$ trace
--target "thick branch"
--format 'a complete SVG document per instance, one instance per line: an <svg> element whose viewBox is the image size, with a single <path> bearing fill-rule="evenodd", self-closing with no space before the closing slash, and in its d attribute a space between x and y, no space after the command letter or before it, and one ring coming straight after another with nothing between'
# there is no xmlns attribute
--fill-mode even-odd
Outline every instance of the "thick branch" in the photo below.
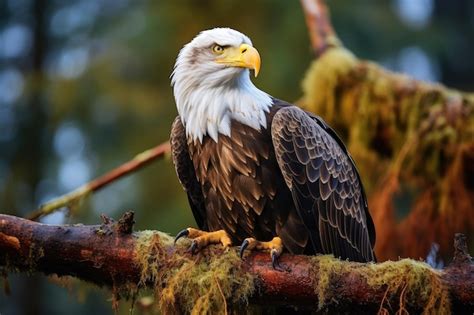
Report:
<svg viewBox="0 0 474 315"><path fill-rule="evenodd" d="M300 0L303 10L313 50L316 56L317 57L321 55L330 47L340 46L341 44L332 26L327 7L323 0Z"/></svg>
<svg viewBox="0 0 474 315"><path fill-rule="evenodd" d="M97 191L111 183L142 168L158 158L162 158L166 153L170 152L170 143L167 141L155 147L145 151L137 155L131 160L114 169L69 193L40 206L38 209L28 215L27 217L32 220L36 220L45 215L49 214L62 207L70 207L80 202L85 197L91 193Z"/></svg>
<svg viewBox="0 0 474 315"><path fill-rule="evenodd" d="M364 264L341 261L327 256L313 257L284 254L281 258L282 271L272 269L269 255L265 253L253 253L246 258L244 263L238 262L244 272L254 277L255 290L251 300L264 303L275 302L302 307L313 307L322 306L332 308L344 306L360 310L376 310L399 305L405 297L407 309L420 310L428 303L416 289L429 290L421 287L433 286L426 295L431 296L445 292L452 309L474 311L474 266L470 257L465 251L465 239L457 235L455 263L441 271L436 271L419 262L408 260L378 264ZM131 233L134 215L129 213L116 223L106 217L102 225L89 226L79 225L64 225L60 226L46 225L7 215L0 215L0 266L5 266L7 270L34 271L48 274L71 275L96 284L114 287L135 284L157 285L157 278L172 281L165 269L171 265L175 268L179 263L175 258L200 260L211 251L193 256L186 252L187 247L181 245L176 247L162 234L155 234L144 241L145 232ZM236 255L232 250L229 254L220 252L211 259L221 259L226 255ZM146 273L153 268L163 273L159 276ZM392 272L400 267L400 275L388 276L388 272ZM375 283L373 279L389 280L381 283ZM145 257L140 248L148 250ZM435 296L437 304L445 302L439 299ZM410 277L420 283L410 283ZM148 268L143 266L143 256L146 262ZM445 291L435 291L436 286Z"/></svg>

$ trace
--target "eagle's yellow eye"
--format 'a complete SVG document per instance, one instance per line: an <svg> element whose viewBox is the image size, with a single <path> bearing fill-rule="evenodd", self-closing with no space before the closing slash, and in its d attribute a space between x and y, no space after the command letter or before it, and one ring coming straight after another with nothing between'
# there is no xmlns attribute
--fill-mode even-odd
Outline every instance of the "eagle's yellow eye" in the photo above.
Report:
<svg viewBox="0 0 474 315"><path fill-rule="evenodd" d="M214 45L212 49L214 53L218 54L222 54L224 50L224 47L221 46L216 44L217 45Z"/></svg>

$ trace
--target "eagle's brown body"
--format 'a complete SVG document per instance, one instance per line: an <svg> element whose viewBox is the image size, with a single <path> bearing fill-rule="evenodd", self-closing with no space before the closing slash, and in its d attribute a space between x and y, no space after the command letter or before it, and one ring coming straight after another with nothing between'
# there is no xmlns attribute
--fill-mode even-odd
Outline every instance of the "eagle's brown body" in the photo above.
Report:
<svg viewBox="0 0 474 315"><path fill-rule="evenodd" d="M294 253L332 253L336 256L357 261L370 261L375 259L372 248L375 240L373 224L367 209L367 204L357 171L343 144L329 127L319 118L281 101L274 99L270 112L266 114L267 127L257 130L236 121L232 121L230 137L219 134L218 143L206 135L201 142L186 137L185 129L179 117L174 121L171 137L173 160L180 180L187 193L193 213L200 228L207 231L226 230L235 245L240 243L249 236L266 242L276 236L281 238L285 248Z"/></svg>

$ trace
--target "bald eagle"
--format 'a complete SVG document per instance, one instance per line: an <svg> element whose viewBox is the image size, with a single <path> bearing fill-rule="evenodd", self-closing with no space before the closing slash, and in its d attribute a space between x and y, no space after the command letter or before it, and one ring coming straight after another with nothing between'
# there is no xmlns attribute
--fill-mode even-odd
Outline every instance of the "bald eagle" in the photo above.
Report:
<svg viewBox="0 0 474 315"><path fill-rule="evenodd" d="M245 249L269 250L274 264L284 249L294 254L333 254L337 257L363 262L375 260L374 252L375 232L360 177L352 159L340 138L320 117L271 96L257 88L250 79L250 69L257 77L260 67L260 56L247 36L230 28L216 28L202 32L180 50L172 75L172 85L179 115L173 122L171 136L172 156L178 177L187 194L191 208L199 229L188 228L178 233L176 240L185 236L193 239L191 251L195 252L208 244L219 243L226 247L241 244L241 256Z"/></svg>

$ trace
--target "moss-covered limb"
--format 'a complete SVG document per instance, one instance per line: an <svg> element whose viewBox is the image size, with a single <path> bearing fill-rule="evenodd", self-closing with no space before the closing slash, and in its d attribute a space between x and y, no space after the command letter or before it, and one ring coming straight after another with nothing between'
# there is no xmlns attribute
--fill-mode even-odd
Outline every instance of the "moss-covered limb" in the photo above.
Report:
<svg viewBox="0 0 474 315"><path fill-rule="evenodd" d="M385 174L388 169L401 178L412 177L426 182L441 181L447 174L449 165L453 163L461 147L472 145L474 140L474 94L452 90L437 84L432 84L415 80L407 76L390 72L371 62L358 60L351 52L344 48L340 47L328 50L314 62L308 71L303 84L304 94L300 104L304 107L320 115L346 138L352 153L358 160L361 171L369 181L371 191L381 174ZM384 172L373 172L375 162L381 163L380 167Z"/></svg>
<svg viewBox="0 0 474 315"><path fill-rule="evenodd" d="M452 235L456 232L466 233L470 240L470 248L474 248L474 187L470 183L474 173L474 94L451 89L439 84L424 82L386 70L375 63L359 59L341 44L324 46L329 48L321 50L321 42L328 42L330 38L337 38L332 29L328 11L322 0L302 1L316 58L308 70L303 83L304 94L299 103L302 107L323 117L338 133L344 140L356 162L369 197L369 208L374 219L377 235L376 249L377 257L382 260L400 257L425 257L434 241L440 245L440 253L443 258L450 256ZM400 213L395 205L397 199L411 200L409 215ZM403 220L396 220L402 215L407 215Z"/></svg>
<svg viewBox="0 0 474 315"><path fill-rule="evenodd" d="M52 213L57 210L64 207L72 209L78 206L82 200L92 193L106 186L127 175L140 169L156 159L161 158L170 152L170 143L167 141L155 147L145 151L137 155L131 160L123 164L103 175L87 183L73 191L48 202L42 205L36 210L27 215L27 218L31 220L36 220L45 215Z"/></svg>
<svg viewBox="0 0 474 315"><path fill-rule="evenodd" d="M365 311L383 309L396 312L401 304L408 310L462 310L474 311L474 266L459 235L455 262L443 271L434 270L422 262L407 260L377 264L363 264L337 260L328 255L315 257L283 255L280 263L283 271L272 269L268 253L252 253L242 262L234 250L224 252L220 246L212 246L193 256L188 253L189 241L180 241L175 247L171 236L155 231L131 232L132 214L127 214L118 222L105 218L103 224L94 226L74 225L51 226L7 215L0 215L0 265L11 271L42 272L46 274L70 275L103 286L109 286L124 296L136 294L136 288L148 287L154 290L157 306L166 313L193 312L197 313L222 311L224 298L228 306L245 305L247 299L262 304L281 304L303 307L339 310L345 309Z"/></svg>

